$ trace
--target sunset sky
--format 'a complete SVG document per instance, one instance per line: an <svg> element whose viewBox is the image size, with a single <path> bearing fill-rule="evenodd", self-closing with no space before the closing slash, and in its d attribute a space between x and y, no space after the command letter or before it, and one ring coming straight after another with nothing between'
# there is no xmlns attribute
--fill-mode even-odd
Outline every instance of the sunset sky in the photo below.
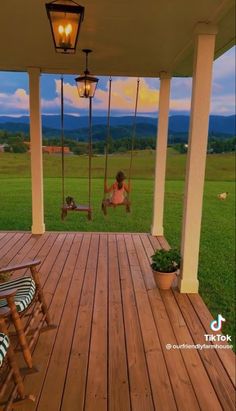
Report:
<svg viewBox="0 0 236 411"><path fill-rule="evenodd" d="M234 47L214 62L212 95L211 106L211 114L226 115L235 114L235 47ZM15 116L24 115L28 115L28 95L29 91L28 82L28 75L23 73L0 72L0 115L11 115ZM112 115L125 115L133 113L136 84L136 78L115 77L112 83ZM60 76L42 74L41 80L42 114L59 114L60 110ZM170 110L171 108L171 114L185 114L189 112L191 91L191 78L172 78ZM140 84L139 114L148 115L156 115L158 102L159 90L159 79L152 79L142 78ZM79 115L83 115L87 114L88 100L79 98L74 80L75 76L64 76L65 87L65 112L69 114ZM93 105L95 115L106 115L107 110L108 86L108 77L100 77ZM91 60L91 72L92 70L92 58Z"/></svg>

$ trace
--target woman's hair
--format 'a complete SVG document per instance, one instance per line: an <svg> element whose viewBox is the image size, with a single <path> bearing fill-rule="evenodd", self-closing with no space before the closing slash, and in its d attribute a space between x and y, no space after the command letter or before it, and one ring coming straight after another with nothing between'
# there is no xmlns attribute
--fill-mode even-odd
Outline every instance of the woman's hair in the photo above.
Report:
<svg viewBox="0 0 236 411"><path fill-rule="evenodd" d="M124 181L126 177L124 173L122 171L118 171L117 175L116 176L116 180L118 184L118 189L121 189L123 186L123 181Z"/></svg>

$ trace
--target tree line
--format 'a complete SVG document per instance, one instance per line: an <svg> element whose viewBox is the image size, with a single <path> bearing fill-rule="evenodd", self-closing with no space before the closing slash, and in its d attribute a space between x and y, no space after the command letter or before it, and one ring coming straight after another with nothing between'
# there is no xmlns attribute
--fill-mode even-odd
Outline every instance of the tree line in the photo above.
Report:
<svg viewBox="0 0 236 411"><path fill-rule="evenodd" d="M234 152L236 148L236 139L234 136L233 138L225 139L220 139L210 138L208 142L208 145L207 150L208 154L231 152ZM174 147L178 152L182 154L187 153L188 147L188 145L183 143L178 143L173 145L173 149Z"/></svg>
<svg viewBox="0 0 236 411"><path fill-rule="evenodd" d="M28 134L22 132L15 134L6 131L0 130L0 144L5 144L5 152L23 153L28 151L28 147L25 143L30 141ZM107 146L109 153L125 153L131 149L131 137L114 138L110 138L107 145L105 140L97 140L93 141L92 148L94 154L104 154ZM208 153L218 153L235 151L236 141L235 137L226 139L220 138L215 138L211 136L208 142ZM66 147L69 147L71 152L78 155L88 154L88 143L85 141L65 138L64 143ZM156 137L145 137L134 139L134 150L154 150L156 146ZM168 139L168 145L174 148L180 153L187 153L187 143L182 141L183 136L176 135L178 136L171 135ZM61 146L61 140L55 137L50 138L43 137L43 146Z"/></svg>

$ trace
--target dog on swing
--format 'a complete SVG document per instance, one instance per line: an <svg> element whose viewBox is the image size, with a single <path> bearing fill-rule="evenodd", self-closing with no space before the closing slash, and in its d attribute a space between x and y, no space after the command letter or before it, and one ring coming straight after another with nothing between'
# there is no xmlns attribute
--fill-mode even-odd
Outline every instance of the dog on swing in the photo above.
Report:
<svg viewBox="0 0 236 411"><path fill-rule="evenodd" d="M77 208L78 207L73 197L69 196L67 196L65 200L65 204L63 206L61 210L61 219L64 220L67 215L67 211L68 209L73 210Z"/></svg>
<svg viewBox="0 0 236 411"><path fill-rule="evenodd" d="M66 206L69 208L73 209L77 208L77 205L73 197L69 196L67 196L65 200L66 200Z"/></svg>

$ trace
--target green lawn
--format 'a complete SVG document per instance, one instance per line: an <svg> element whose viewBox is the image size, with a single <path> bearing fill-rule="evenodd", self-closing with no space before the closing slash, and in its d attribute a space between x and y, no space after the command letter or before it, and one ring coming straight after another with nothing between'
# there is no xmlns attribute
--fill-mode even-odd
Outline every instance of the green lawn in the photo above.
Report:
<svg viewBox="0 0 236 411"><path fill-rule="evenodd" d="M222 155L216 154L208 156L206 174L206 180L221 181L234 181L235 176L234 173L235 162L234 155L230 153ZM28 153L24 154L0 153L0 178L21 177L30 177L30 156ZM134 152L133 169L133 177L136 179L151 179L154 174L155 153L151 150ZM168 149L167 166L167 180L184 180L185 168L186 156L178 154L174 149ZM88 173L88 158L85 156L65 156L65 171L66 177L87 177ZM60 156L44 154L44 177L61 177L61 161ZM129 166L130 154L122 155L109 155L109 176L113 177L120 168L127 170ZM93 176L97 178L103 177L104 173L104 156L95 156L92 161L93 165Z"/></svg>
<svg viewBox="0 0 236 411"><path fill-rule="evenodd" d="M200 292L213 315L222 314L227 320L223 332L234 335L234 307L235 296L234 292L235 280L234 274L235 234L234 208L235 204L234 185L234 156L230 154L208 156L204 200L199 270ZM132 185L132 214L126 214L122 208L109 209L109 215L105 218L100 211L103 183L102 179L104 158L96 156L93 160L93 222L88 222L85 216L77 213L70 213L65 222L61 222L60 217L61 194L60 167L60 157L46 155L44 159L45 193L45 219L47 230L109 231L146 232L150 230L152 210L152 204L154 161L154 154L150 152L142 153L138 152L135 157L134 168L134 179ZM6 154L0 154L0 175L1 193L0 230L29 230L31 226L30 168L29 155L25 154ZM179 246L180 241L185 164L186 156L177 154L169 149L168 156L165 213L165 235L172 246ZM87 197L87 157L67 157L66 162L66 194L70 194L75 197L78 202L86 203ZM128 155L118 156L113 155L110 159L109 176L114 175L119 168L128 169ZM226 201L219 201L216 194L222 191L226 191L230 193ZM72 178L79 175L84 178Z"/></svg>

